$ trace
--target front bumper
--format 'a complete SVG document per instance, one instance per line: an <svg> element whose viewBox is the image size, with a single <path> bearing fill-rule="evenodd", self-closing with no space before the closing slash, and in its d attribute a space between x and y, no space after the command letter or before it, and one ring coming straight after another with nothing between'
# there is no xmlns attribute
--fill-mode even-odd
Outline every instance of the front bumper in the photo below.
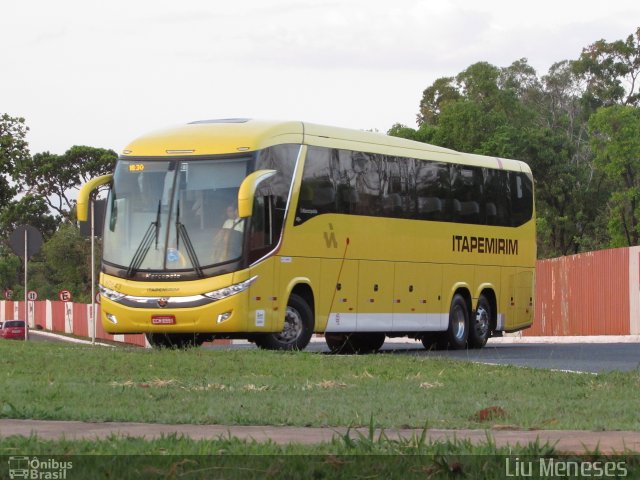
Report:
<svg viewBox="0 0 640 480"><path fill-rule="evenodd" d="M103 327L107 333L145 333L149 332L180 333L239 333L248 331L248 288L258 277L254 277L245 281L202 294L183 296L138 296L122 294L101 285L101 318Z"/></svg>

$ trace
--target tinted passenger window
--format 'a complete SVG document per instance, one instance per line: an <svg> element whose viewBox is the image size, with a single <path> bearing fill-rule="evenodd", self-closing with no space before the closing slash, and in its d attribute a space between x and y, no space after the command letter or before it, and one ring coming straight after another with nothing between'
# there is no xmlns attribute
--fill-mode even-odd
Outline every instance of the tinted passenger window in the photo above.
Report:
<svg viewBox="0 0 640 480"><path fill-rule="evenodd" d="M511 200L509 176L509 172L502 170L484 169L485 173L485 210L486 222L488 225L503 226L507 226L511 224Z"/></svg>
<svg viewBox="0 0 640 480"><path fill-rule="evenodd" d="M533 187L531 178L524 173L510 172L510 192L512 208L511 223L512 226L518 226L523 224L529 220L532 216L533 208Z"/></svg>
<svg viewBox="0 0 640 480"><path fill-rule="evenodd" d="M417 218L427 220L432 220L445 221L449 218L450 178L450 173L449 164L438 162L430 162L418 161L416 172L417 208Z"/></svg>
<svg viewBox="0 0 640 480"><path fill-rule="evenodd" d="M336 197L336 191L333 179L335 167L336 159L332 157L332 150L323 148L309 147L307 152L302 182L299 195L298 205L295 214L295 224L300 224L312 218L317 215L325 213L337 213L335 197Z"/></svg>
<svg viewBox="0 0 640 480"><path fill-rule="evenodd" d="M483 194L484 182L481 168L458 165L451 165L451 197L452 201L451 206L452 220L457 222L475 224L484 223L484 196Z"/></svg>
<svg viewBox="0 0 640 480"><path fill-rule="evenodd" d="M298 225L321 213L336 213L395 218L399 218L505 226L519 226L531 219L533 208L533 189L531 176L517 172L383 155L317 147L308 147L295 221Z"/></svg>
<svg viewBox="0 0 640 480"><path fill-rule="evenodd" d="M382 201L382 196L385 189L386 167L386 163L383 156L357 152L351 154L355 180L354 184L356 201L354 212L360 215L380 216L383 210Z"/></svg>

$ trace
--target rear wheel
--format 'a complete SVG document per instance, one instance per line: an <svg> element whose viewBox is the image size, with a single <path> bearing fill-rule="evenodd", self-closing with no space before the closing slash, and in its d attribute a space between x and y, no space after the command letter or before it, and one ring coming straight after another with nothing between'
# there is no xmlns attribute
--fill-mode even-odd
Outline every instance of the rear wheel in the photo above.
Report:
<svg viewBox="0 0 640 480"><path fill-rule="evenodd" d="M487 343L490 333L492 314L491 304L485 296L481 295L478 301L475 313L471 320L471 322L468 341L471 348L481 348Z"/></svg>
<svg viewBox="0 0 640 480"><path fill-rule="evenodd" d="M272 350L303 350L308 344L313 333L314 325L314 319L312 310L303 298L295 294L291 294L286 309L284 327L282 332L259 335L255 337L255 344L261 348Z"/></svg>
<svg viewBox="0 0 640 480"><path fill-rule="evenodd" d="M325 333L325 340L331 352L337 354L361 354L377 352L382 346L385 340L385 334L381 332L372 332L370 333Z"/></svg>
<svg viewBox="0 0 640 480"><path fill-rule="evenodd" d="M449 325L445 337L449 347L452 349L464 349L467 345L469 334L469 309L465 298L460 294L455 294L452 300L449 315Z"/></svg>

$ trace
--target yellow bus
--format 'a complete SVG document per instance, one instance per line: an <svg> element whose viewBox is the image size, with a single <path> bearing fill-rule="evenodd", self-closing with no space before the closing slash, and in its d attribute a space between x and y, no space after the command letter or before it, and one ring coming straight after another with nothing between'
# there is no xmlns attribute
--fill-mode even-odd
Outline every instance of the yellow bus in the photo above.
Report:
<svg viewBox="0 0 640 480"><path fill-rule="evenodd" d="M379 350L386 338L403 336L421 340L426 348L481 348L490 336L524 329L532 324L536 245L532 170L523 162L464 153L385 135L299 122L274 122L240 119L198 121L137 138L121 153L113 174L95 178L83 186L78 198L78 218L86 220L92 193L99 185L110 184L103 236L103 255L99 281L102 326L108 333L145 333L152 346L190 346L215 338L245 338L266 349L305 349L314 333L323 334L333 352L367 352Z"/></svg>

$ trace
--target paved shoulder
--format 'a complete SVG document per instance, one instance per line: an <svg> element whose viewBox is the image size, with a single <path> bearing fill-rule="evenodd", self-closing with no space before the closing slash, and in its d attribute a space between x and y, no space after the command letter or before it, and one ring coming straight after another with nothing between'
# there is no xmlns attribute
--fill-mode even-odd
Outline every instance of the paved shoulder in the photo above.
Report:
<svg viewBox="0 0 640 480"><path fill-rule="evenodd" d="M36 435L43 439L103 439L115 434L125 436L153 439L175 433L197 440L235 437L242 439L260 441L271 441L279 444L298 443L308 444L328 442L337 436L344 436L348 432L356 438L359 434L367 436L370 431L366 428L349 430L343 427L299 427L160 424L110 422L98 423L71 421L55 421L0 419L0 437ZM640 432L626 431L612 431L510 430L456 430L428 429L427 439L433 442L452 440L468 440L475 444L487 443L487 436L499 447L505 446L526 445L535 442L552 444L559 453L585 454L597 450L604 454L640 452ZM384 429L384 435L391 439L421 437L423 429ZM376 435L383 433L377 430Z"/></svg>

